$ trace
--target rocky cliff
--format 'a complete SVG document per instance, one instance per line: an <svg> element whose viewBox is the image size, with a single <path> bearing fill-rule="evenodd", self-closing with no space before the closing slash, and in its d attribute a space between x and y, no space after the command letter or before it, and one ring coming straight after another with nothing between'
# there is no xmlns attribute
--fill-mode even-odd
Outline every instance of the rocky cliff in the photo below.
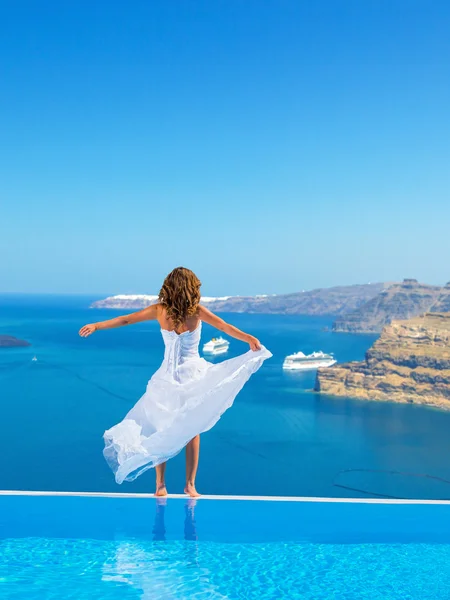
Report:
<svg viewBox="0 0 450 600"><path fill-rule="evenodd" d="M315 390L332 395L374 400L382 400L425 404L450 409L450 313L428 313L405 321L395 321L384 328L380 337L367 353L365 361L347 363L326 369L320 369L317 374Z"/></svg>
<svg viewBox="0 0 450 600"><path fill-rule="evenodd" d="M395 284L382 291L378 295L356 309L338 318L333 325L333 331L340 332L363 333L380 333L384 326L397 319L408 319L430 311L437 312L450 311L450 286L444 288L419 283L416 279L406 279L401 283Z"/></svg>
<svg viewBox="0 0 450 600"><path fill-rule="evenodd" d="M436 302L431 309L432 312L450 312L450 281L441 290Z"/></svg>
<svg viewBox="0 0 450 600"><path fill-rule="evenodd" d="M390 284L384 283L369 284L323 288L289 294L250 296L240 296L216 298L202 298L202 303L212 310L220 312L237 312L283 314L326 315L339 315L355 309L376 296ZM156 300L156 296L133 296L121 295L107 298L93 303L92 308L131 308L135 309L147 306Z"/></svg>

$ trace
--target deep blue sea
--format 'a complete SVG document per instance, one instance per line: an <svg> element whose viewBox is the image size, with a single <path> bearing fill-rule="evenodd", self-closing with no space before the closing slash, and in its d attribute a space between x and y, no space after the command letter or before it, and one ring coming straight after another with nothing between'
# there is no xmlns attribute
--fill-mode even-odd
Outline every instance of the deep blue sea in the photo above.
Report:
<svg viewBox="0 0 450 600"><path fill-rule="evenodd" d="M450 484L435 479L385 473L391 471L430 475L450 480L450 413L417 406L325 397L313 393L314 373L284 373L281 367L284 356L298 350L334 352L339 361L360 360L376 336L337 334L323 330L331 325L331 318L267 315L230 314L222 315L237 326L256 335L275 355L254 375L214 429L202 436L198 489L209 494L337 496L365 496L363 492L336 487L336 483L375 494L411 498L450 498ZM0 349L0 397L2 416L0 488L7 489L146 492L154 490L152 470L134 482L117 485L102 456L102 432L120 420L145 391L146 383L162 360L163 344L157 323L152 322L97 333L87 339L78 338L78 330L84 323L115 317L121 311L88 309L95 297L75 296L0 295L0 332L31 341L32 347ZM184 481L184 457L182 453L169 463L167 476L169 492L182 492ZM228 357L245 351L248 346L233 339ZM214 336L212 328L204 326L202 343Z"/></svg>

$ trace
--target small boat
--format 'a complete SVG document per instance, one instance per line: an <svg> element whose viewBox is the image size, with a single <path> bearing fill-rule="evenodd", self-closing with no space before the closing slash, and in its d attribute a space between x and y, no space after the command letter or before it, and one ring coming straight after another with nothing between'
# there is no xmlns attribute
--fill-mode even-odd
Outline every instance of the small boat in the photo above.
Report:
<svg viewBox="0 0 450 600"><path fill-rule="evenodd" d="M320 351L318 352L314 352L310 355L306 355L302 352L295 353L286 357L283 363L283 369L288 370L314 370L320 368L329 367L333 365L337 362L332 354L326 354Z"/></svg>
<svg viewBox="0 0 450 600"><path fill-rule="evenodd" d="M38 360L36 356L33 356L33 358L31 360L34 362Z"/></svg>
<svg viewBox="0 0 450 600"><path fill-rule="evenodd" d="M208 342L204 344L203 349L204 354L212 355L216 355L225 354L228 350L229 346L229 342L225 339L221 337L217 338L213 338Z"/></svg>

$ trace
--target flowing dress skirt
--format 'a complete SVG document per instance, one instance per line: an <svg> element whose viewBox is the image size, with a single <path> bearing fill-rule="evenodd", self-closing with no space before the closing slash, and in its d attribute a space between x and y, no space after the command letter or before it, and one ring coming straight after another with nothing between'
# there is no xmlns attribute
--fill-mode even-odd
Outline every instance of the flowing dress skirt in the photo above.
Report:
<svg viewBox="0 0 450 600"><path fill-rule="evenodd" d="M235 397L253 373L259 369L263 362L273 355L263 346L259 351L249 351L244 354L216 364L211 363L198 356L189 357L174 369L164 362L148 383L146 392L129 412L124 420L104 433L105 447L103 451L105 458L115 475L116 482L131 481L147 470L164 462L178 454L195 435L208 431L213 427L225 411L232 406Z"/></svg>

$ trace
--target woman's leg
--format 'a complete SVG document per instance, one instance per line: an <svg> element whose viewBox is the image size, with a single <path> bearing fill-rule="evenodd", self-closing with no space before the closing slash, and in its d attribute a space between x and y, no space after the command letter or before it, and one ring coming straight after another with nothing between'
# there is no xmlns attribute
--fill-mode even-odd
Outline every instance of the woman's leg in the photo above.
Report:
<svg viewBox="0 0 450 600"><path fill-rule="evenodd" d="M155 496L166 496L167 492L165 482L165 478L166 462L159 464L155 467L156 477L156 489Z"/></svg>
<svg viewBox="0 0 450 600"><path fill-rule="evenodd" d="M188 443L186 447L186 480L185 493L193 497L197 497L201 495L197 493L195 486L195 480L198 466L199 458L200 439L200 435L198 435Z"/></svg>

